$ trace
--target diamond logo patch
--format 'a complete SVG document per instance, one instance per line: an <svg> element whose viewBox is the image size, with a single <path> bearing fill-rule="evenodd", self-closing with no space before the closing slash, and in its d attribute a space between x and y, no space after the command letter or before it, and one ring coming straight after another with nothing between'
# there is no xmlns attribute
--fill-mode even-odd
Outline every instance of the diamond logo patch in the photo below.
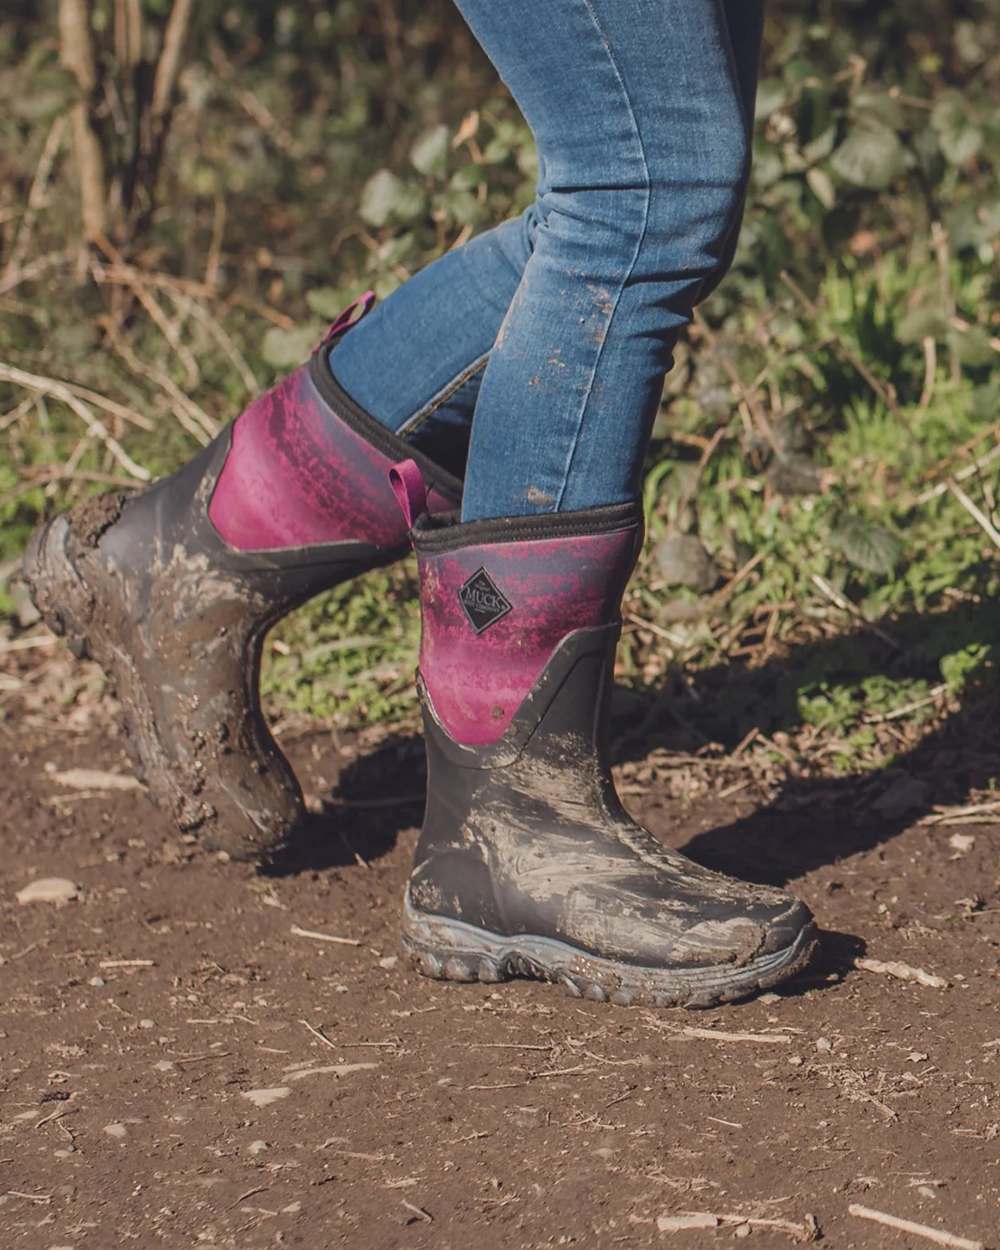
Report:
<svg viewBox="0 0 1000 1250"><path fill-rule="evenodd" d="M458 596L465 612L476 633L479 634L498 621L512 610L512 606L492 580L485 569L481 567L459 589Z"/></svg>

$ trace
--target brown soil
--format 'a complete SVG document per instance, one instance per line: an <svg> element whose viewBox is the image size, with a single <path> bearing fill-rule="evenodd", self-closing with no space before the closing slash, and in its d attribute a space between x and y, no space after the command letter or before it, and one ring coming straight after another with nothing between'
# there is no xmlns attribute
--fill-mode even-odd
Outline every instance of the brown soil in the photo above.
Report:
<svg viewBox="0 0 1000 1250"><path fill-rule="evenodd" d="M847 803L835 784L755 812L751 790L686 806L632 769L628 801L668 843L794 888L813 907L825 932L819 961L785 992L707 1013L622 1009L571 1000L547 985L462 986L419 980L396 954L398 907L420 810L420 747L412 738L366 751L313 734L288 749L311 793L336 794L338 803L271 876L200 850L154 811L141 792L69 788L57 775L73 767L128 772L120 741L107 727L59 737L30 718L0 726L6 852L0 878L0 1244L7 1250L64 1247L270 1247L449 1248L710 1246L743 1236L767 1248L793 1244L795 1227L833 1247L914 1247L932 1244L849 1214L852 1202L1000 1245L999 828L940 826L905 827ZM82 892L72 903L19 905L14 895L33 877L70 877ZM657 1218L701 1211L786 1224L724 1223L714 1231L659 1231ZM854 966L863 957L911 964L951 982L946 989L912 983ZM353 946L294 934L295 927L351 939ZM282 1091L263 1107L246 1095L266 1089Z"/></svg>

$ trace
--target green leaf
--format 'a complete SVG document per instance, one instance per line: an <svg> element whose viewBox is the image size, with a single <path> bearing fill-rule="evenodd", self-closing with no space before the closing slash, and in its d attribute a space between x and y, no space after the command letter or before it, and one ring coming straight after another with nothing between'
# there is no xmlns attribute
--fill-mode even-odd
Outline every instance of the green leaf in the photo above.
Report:
<svg viewBox="0 0 1000 1250"><path fill-rule="evenodd" d="M418 171L426 176L439 176L444 174L446 165L449 145L449 131L445 125L439 124L424 132L416 141L410 151L410 158L413 165Z"/></svg>
<svg viewBox="0 0 1000 1250"><path fill-rule="evenodd" d="M366 183L362 191L359 212L362 219L371 225L378 227L384 225L388 220L403 191L403 185L400 179L389 170L383 168L377 171Z"/></svg>
<svg viewBox="0 0 1000 1250"><path fill-rule="evenodd" d="M310 322L287 330L272 326L265 334L261 346L261 353L266 363L277 369L286 369L300 364L308 357L323 333L324 327L320 323Z"/></svg>
<svg viewBox="0 0 1000 1250"><path fill-rule="evenodd" d="M928 337L943 339L948 332L948 316L940 301L936 304L919 304L907 311L899 321L896 328L896 338L900 343L919 343Z"/></svg>
<svg viewBox="0 0 1000 1250"><path fill-rule="evenodd" d="M328 320L334 320L351 300L345 297L343 291L327 286L310 289L306 294L306 302L311 311Z"/></svg>
<svg viewBox="0 0 1000 1250"><path fill-rule="evenodd" d="M950 164L958 166L965 164L979 151L984 138L983 131L970 116L967 102L955 93L948 93L938 100L931 114L931 126L937 134L942 153Z"/></svg>
<svg viewBox="0 0 1000 1250"><path fill-rule="evenodd" d="M363 220L376 227L384 226L390 221L409 222L420 216L425 209L426 201L421 189L405 182L385 168L378 170L368 181L362 190L359 212Z"/></svg>
<svg viewBox="0 0 1000 1250"><path fill-rule="evenodd" d="M870 121L895 131L905 129L906 121L903 108L897 99L885 92L862 90L851 100L851 112L857 119Z"/></svg>
<svg viewBox="0 0 1000 1250"><path fill-rule="evenodd" d="M759 82L756 99L755 114L758 121L765 120L774 112L785 104L789 97L788 87L778 78L764 78Z"/></svg>
<svg viewBox="0 0 1000 1250"><path fill-rule="evenodd" d="M825 209L832 209L836 200L836 195L832 180L826 171L817 167L808 170L806 174L806 182L810 189Z"/></svg>
<svg viewBox="0 0 1000 1250"><path fill-rule="evenodd" d="M833 546L842 553L851 564L868 572L883 575L892 573L902 556L902 543L891 531L860 516L844 513L838 518L829 535Z"/></svg>
<svg viewBox="0 0 1000 1250"><path fill-rule="evenodd" d="M971 367L980 367L989 365L997 359L997 355L992 347L989 334L981 326L971 326L963 331L953 330L949 335L949 343L962 364Z"/></svg>
<svg viewBox="0 0 1000 1250"><path fill-rule="evenodd" d="M905 160L905 152L897 135L890 129L876 122L863 122L854 127L833 154L830 164L835 173L846 181L870 189L884 189L902 171Z"/></svg>

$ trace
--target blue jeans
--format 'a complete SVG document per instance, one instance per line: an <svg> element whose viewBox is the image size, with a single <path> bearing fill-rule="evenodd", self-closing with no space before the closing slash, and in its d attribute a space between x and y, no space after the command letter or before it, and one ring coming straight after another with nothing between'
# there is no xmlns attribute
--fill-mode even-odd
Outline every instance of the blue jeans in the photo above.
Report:
<svg viewBox="0 0 1000 1250"><path fill-rule="evenodd" d="M636 498L644 453L675 343L696 304L724 274L735 245L749 168L751 130L764 0L457 0L458 6L511 92L536 138L540 170L537 198L526 212L445 255L403 285L346 336L330 358L337 380L373 417L441 460L463 454L471 421L462 520L587 508Z"/></svg>

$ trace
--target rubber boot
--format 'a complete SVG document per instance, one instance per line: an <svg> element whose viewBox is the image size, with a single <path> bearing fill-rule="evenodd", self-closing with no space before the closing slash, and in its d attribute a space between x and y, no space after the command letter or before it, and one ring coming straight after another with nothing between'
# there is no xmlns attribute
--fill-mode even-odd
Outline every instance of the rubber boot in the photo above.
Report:
<svg viewBox="0 0 1000 1250"><path fill-rule="evenodd" d="M441 979L494 982L521 975L558 982L572 995L621 1004L709 1007L779 983L805 966L815 942L810 912L784 893L717 874L664 847L627 815L616 795L608 764L607 723L621 596L642 541L641 511L631 504L576 512L465 523L425 512L420 474L412 463L395 467L392 481L409 522L419 565L423 632L418 672L428 760L427 810L404 903L403 944L423 973Z"/></svg>
<svg viewBox="0 0 1000 1250"><path fill-rule="evenodd" d="M310 360L257 400L208 446L176 473L136 495L111 494L87 501L38 528L25 555L23 571L35 604L52 630L67 637L76 655L91 657L103 666L122 705L128 750L152 798L209 846L240 858L258 858L280 847L304 814L302 790L262 717L258 686L263 639L270 625L309 598L359 573L393 561L407 550L406 528L387 481L390 465L413 450L356 406L332 378L326 359L333 339L350 327L353 305L334 325ZM421 466L434 486L432 507L454 507L461 484L424 459Z"/></svg>

